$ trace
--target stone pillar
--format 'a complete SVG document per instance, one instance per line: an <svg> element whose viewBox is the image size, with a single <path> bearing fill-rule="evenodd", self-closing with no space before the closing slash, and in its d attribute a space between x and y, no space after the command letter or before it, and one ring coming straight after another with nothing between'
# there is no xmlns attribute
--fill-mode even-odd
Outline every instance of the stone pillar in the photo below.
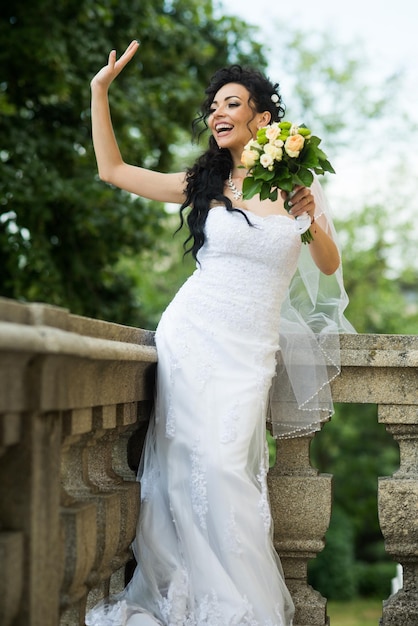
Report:
<svg viewBox="0 0 418 626"><path fill-rule="evenodd" d="M300 438L277 440L277 461L275 467L270 470L268 479L271 505L274 527L274 543L282 563L287 584L295 604L295 615L294 626L325 626L330 623L326 613L326 600L307 583L307 569L308 561L316 556L324 547L324 537L330 523L331 509L331 475L321 474L310 465L310 445L313 435Z"/></svg>
<svg viewBox="0 0 418 626"><path fill-rule="evenodd" d="M386 551L403 566L403 587L383 603L383 616L380 622L381 626L417 626L418 622L418 407L414 405L405 405L397 406L383 405L378 408L379 422L384 423L399 445L400 451L400 466L393 476L379 479L379 514L381 530L385 539Z"/></svg>

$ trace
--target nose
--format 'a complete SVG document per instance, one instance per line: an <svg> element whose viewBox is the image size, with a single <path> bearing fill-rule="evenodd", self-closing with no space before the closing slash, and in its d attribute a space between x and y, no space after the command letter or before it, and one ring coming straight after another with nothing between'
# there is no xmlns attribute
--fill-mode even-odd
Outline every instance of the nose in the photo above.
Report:
<svg viewBox="0 0 418 626"><path fill-rule="evenodd" d="M225 110L223 106L221 105L219 105L216 109L214 113L214 117L218 117L216 118L223 117L225 114Z"/></svg>

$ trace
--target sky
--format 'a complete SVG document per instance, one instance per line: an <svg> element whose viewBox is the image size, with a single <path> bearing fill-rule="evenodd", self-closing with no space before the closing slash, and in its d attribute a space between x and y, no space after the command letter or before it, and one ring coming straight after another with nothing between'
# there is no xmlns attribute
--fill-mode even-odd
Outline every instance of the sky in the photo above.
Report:
<svg viewBox="0 0 418 626"><path fill-rule="evenodd" d="M351 0L342 3L338 0L297 0L293 2L281 0L224 0L225 13L237 15L246 21L261 26L264 32L269 32L277 20L308 30L313 29L328 30L343 42L355 44L357 39L362 39L377 67L385 63L396 65L408 65L411 69L418 57L418 3L413 0ZM280 32L276 31L275 35L279 38Z"/></svg>
<svg viewBox="0 0 418 626"><path fill-rule="evenodd" d="M402 71L404 75L404 91L398 94L399 100L418 125L418 3L411 0L351 0L347 3L336 0L297 0L293 2L281 0L222 0L223 13L237 15L246 22L259 26L261 30L259 40L266 38L274 51L274 46L280 39L280 34L283 24L288 24L291 30L299 29L306 32L315 31L330 33L336 42L353 46L353 58L360 58L365 51L366 70L371 82ZM353 174L356 174L358 204L361 205L361 195L374 193L373 186L379 176L386 177L383 161L363 164L356 171L352 170L352 159L339 155L337 165L339 175L330 182L330 190L344 195L347 201L347 193ZM280 75L280 61L273 55L268 74L272 79L280 81L283 98L286 103L286 83ZM414 175L409 177L410 184L415 185L410 195L418 198L418 150L412 168ZM395 120L397 110L394 105Z"/></svg>

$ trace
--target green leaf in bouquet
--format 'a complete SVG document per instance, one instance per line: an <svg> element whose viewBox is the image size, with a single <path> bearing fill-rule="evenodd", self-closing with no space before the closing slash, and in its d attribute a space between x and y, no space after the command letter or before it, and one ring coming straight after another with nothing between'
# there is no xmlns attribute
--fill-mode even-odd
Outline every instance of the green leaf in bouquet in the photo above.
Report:
<svg viewBox="0 0 418 626"><path fill-rule="evenodd" d="M310 187L314 179L312 172L308 169L303 167L301 167L297 175L298 183L306 187Z"/></svg>
<svg viewBox="0 0 418 626"><path fill-rule="evenodd" d="M299 168L299 165L296 159L288 157L290 158L286 160L287 169L288 169L291 175L297 173Z"/></svg>
<svg viewBox="0 0 418 626"><path fill-rule="evenodd" d="M259 171L260 173L257 172L257 179L260 180L268 182L272 180L275 176L275 172L264 168L263 169L262 165Z"/></svg>
<svg viewBox="0 0 418 626"><path fill-rule="evenodd" d="M293 181L294 180L293 176L288 176L290 177L284 177L280 180L279 184L276 180L275 183L276 183L278 188L284 191L290 192L292 191L295 184Z"/></svg>
<svg viewBox="0 0 418 626"><path fill-rule="evenodd" d="M330 162L326 159L321 162L321 163L323 170L331 173L335 173L335 171L333 167Z"/></svg>
<svg viewBox="0 0 418 626"><path fill-rule="evenodd" d="M308 145L313 147L316 148L318 147L322 140L318 137L314 135L312 135L309 139L307 143L308 143Z"/></svg>
<svg viewBox="0 0 418 626"><path fill-rule="evenodd" d="M316 152L319 159L322 160L326 160L327 158L327 157L326 153L319 148L316 148Z"/></svg>
<svg viewBox="0 0 418 626"><path fill-rule="evenodd" d="M270 192L269 199L274 202L275 201L277 200L278 196L278 189L276 188Z"/></svg>
<svg viewBox="0 0 418 626"><path fill-rule="evenodd" d="M265 200L269 198L270 196L270 184L267 182L263 182L261 187L260 196L260 200Z"/></svg>
<svg viewBox="0 0 418 626"><path fill-rule="evenodd" d="M307 147L301 152L299 161L301 165L307 168L312 168L318 166L319 160L315 149L309 146L305 146Z"/></svg>
<svg viewBox="0 0 418 626"><path fill-rule="evenodd" d="M250 176L244 178L242 187L243 195L244 199L250 199L255 195L260 192L261 187L261 183L256 180Z"/></svg>

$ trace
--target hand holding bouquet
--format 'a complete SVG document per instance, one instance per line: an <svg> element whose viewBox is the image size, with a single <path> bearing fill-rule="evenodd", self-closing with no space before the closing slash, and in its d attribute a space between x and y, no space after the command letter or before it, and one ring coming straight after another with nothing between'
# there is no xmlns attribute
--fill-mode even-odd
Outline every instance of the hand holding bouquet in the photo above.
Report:
<svg viewBox="0 0 418 626"><path fill-rule="evenodd" d="M311 130L303 125L298 126L283 120L261 128L257 132L256 139L249 142L245 147L241 157L241 162L249 171L243 182L243 199L251 199L255 194L259 194L261 201L268 198L274 202L277 198L279 189L288 192L288 198L285 202L286 211L290 210L289 202L293 189L297 186L310 187L314 179L314 174L323 174L327 171L335 173L326 155L319 147L321 139L311 134ZM303 243L309 243L314 239L309 229L310 223L309 216L304 226L297 224L298 231L302 233L301 238ZM300 216L296 221L300 220L304 216Z"/></svg>

